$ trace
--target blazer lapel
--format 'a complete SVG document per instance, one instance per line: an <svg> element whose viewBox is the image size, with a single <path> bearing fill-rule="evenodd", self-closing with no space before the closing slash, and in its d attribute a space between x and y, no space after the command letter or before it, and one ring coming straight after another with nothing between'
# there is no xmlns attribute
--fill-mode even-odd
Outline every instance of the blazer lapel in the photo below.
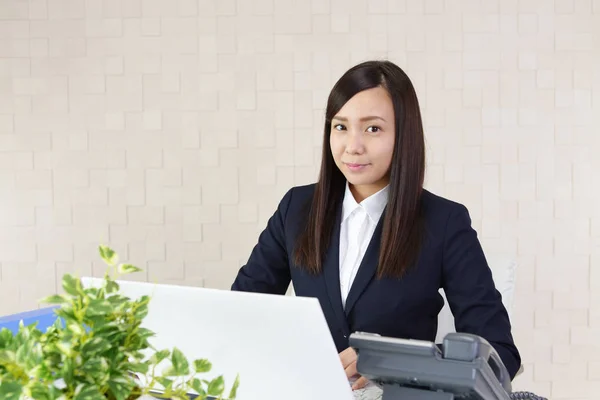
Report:
<svg viewBox="0 0 600 400"><path fill-rule="evenodd" d="M380 245L382 228L385 215L385 210L377 225L358 270L348 295L344 311L346 316L349 314L356 302L374 276L378 266Z"/></svg>
<svg viewBox="0 0 600 400"><path fill-rule="evenodd" d="M349 327L345 316L341 299L341 295L339 273L339 248L340 232L341 212L342 208L340 204L337 212L336 219L330 241L323 263L323 272L327 293L332 307L337 317L345 335L349 335Z"/></svg>

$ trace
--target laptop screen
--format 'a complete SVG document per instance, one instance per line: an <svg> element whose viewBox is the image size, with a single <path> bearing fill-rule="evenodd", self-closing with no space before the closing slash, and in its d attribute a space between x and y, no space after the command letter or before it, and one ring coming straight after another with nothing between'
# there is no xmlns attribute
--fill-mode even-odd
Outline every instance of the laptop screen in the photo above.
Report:
<svg viewBox="0 0 600 400"><path fill-rule="evenodd" d="M150 343L159 349L171 349L176 346L189 360L207 358L212 364L212 371L201 379L211 379L223 374L227 393L239 373L240 381L237 398L241 400L301 400L321 398L325 399L350 400L354 398L318 300L313 298L261 294L182 286L123 281L119 281L120 293L131 298L138 298L143 295L150 295L149 312L142 325L155 332L156 336L150 339ZM103 280L96 278L82 278L84 286L98 286Z"/></svg>

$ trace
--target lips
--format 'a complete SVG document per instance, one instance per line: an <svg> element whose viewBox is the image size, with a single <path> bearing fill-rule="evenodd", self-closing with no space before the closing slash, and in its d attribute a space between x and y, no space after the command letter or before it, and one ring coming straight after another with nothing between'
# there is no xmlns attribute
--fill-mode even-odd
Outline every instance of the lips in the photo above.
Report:
<svg viewBox="0 0 600 400"><path fill-rule="evenodd" d="M346 167L351 171L354 172L358 172L366 168L369 164L350 163L345 163Z"/></svg>
<svg viewBox="0 0 600 400"><path fill-rule="evenodd" d="M369 164L353 163L345 163L345 165L347 165L349 167L353 168L357 168L362 167L367 165Z"/></svg>

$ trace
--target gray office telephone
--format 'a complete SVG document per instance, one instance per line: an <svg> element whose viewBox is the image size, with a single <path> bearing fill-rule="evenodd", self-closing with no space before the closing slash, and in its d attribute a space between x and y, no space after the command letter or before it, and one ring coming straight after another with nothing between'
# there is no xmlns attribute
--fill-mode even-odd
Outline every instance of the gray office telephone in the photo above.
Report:
<svg viewBox="0 0 600 400"><path fill-rule="evenodd" d="M442 350L432 342L384 337L374 334L357 332L350 335L350 346L354 348L358 355L357 364L358 373L383 387L383 400L454 400L458 399L473 400L545 400L528 392L513 393L509 374L495 349L484 339L476 335L460 333L450 333L444 338Z"/></svg>

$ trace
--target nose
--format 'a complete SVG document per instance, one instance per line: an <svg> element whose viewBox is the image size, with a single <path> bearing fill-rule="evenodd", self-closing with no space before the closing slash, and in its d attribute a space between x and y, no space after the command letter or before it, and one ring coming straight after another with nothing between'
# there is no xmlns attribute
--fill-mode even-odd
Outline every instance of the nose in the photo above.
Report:
<svg viewBox="0 0 600 400"><path fill-rule="evenodd" d="M348 137L346 145L346 153L351 154L360 154L364 152L364 144L362 136L360 132L356 132L348 131Z"/></svg>

